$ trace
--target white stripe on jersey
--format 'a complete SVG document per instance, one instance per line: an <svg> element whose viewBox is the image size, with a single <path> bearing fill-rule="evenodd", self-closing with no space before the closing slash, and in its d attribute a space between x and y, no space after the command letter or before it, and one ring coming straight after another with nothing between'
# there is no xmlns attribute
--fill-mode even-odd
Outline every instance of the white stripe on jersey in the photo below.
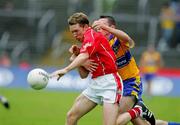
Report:
<svg viewBox="0 0 180 125"><path fill-rule="evenodd" d="M91 28L91 35L93 39L93 43L94 42L94 38L93 31Z"/></svg>
<svg viewBox="0 0 180 125"><path fill-rule="evenodd" d="M105 51L111 58L116 65L116 62L112 56L111 55L102 44L100 44Z"/></svg>
<svg viewBox="0 0 180 125"><path fill-rule="evenodd" d="M103 74L105 75L105 68L102 62L101 62L99 57L97 53L96 56L98 59L98 60L100 63L102 67Z"/></svg>
<svg viewBox="0 0 180 125"><path fill-rule="evenodd" d="M91 28L91 35L93 39L92 43L93 42L94 44L94 39L93 30ZM95 49L95 47L93 47L93 49L90 54L90 57L91 55Z"/></svg>

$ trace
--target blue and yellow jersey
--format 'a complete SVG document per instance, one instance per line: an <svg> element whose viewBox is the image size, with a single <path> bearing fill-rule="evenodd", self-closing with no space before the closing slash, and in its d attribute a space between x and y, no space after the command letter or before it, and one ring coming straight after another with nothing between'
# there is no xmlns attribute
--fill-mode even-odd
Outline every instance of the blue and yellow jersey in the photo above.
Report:
<svg viewBox="0 0 180 125"><path fill-rule="evenodd" d="M147 51L145 51L142 56L142 72L145 74L149 73L148 74L156 73L159 67L159 63L161 58L160 54L157 52L150 53Z"/></svg>
<svg viewBox="0 0 180 125"><path fill-rule="evenodd" d="M116 55L117 60L116 61L118 69L118 72L120 76L121 76L123 81L131 78L139 78L140 80L139 70L135 61L134 57L131 55L130 50L129 43L124 41L121 41L116 37L112 35L111 34L109 41L110 44Z"/></svg>

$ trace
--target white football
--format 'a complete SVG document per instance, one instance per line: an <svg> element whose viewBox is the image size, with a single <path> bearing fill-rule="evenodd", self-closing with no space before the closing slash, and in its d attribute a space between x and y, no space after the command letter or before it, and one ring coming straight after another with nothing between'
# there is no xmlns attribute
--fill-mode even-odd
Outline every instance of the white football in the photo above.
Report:
<svg viewBox="0 0 180 125"><path fill-rule="evenodd" d="M49 80L49 76L47 72L45 70L38 68L32 70L28 73L27 80L27 81L32 88L38 90L45 88L47 85Z"/></svg>

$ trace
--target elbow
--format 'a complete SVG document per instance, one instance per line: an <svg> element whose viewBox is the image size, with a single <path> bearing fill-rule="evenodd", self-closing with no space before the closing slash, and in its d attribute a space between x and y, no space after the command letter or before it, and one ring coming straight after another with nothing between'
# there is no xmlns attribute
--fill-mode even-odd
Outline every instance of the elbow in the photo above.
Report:
<svg viewBox="0 0 180 125"><path fill-rule="evenodd" d="M129 44L130 48L133 48L135 46L135 42L131 39L129 39Z"/></svg>

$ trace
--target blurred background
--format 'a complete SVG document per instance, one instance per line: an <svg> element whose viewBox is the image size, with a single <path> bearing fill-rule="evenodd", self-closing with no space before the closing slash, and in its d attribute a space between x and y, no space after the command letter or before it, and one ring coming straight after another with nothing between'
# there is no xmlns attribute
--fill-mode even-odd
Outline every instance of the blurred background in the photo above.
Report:
<svg viewBox="0 0 180 125"><path fill-rule="evenodd" d="M51 0L0 0L0 52L1 57L5 52L13 65L18 65L25 61L32 65L36 64L45 65L54 65L61 66L67 64L67 50L74 40L72 39L71 35L68 31L67 19L72 13L81 11L85 13L89 16L91 21L97 19L99 15L105 14L106 15L112 15L117 21L118 27L129 34L133 38L136 43L136 48L132 50L137 60L138 61L143 50L145 50L148 44L151 43L155 44L158 50L162 53L164 61L167 67L180 67L180 45L178 32L180 27L178 27L179 22L180 6L178 0L104 0ZM168 29L168 32L164 31Z"/></svg>
<svg viewBox="0 0 180 125"><path fill-rule="evenodd" d="M0 0L0 65L9 68L14 71L13 67L19 71L19 69L26 69L38 67L51 68L46 71L51 72L53 71L52 67L61 68L68 64L70 55L69 56L68 50L71 45L76 43L68 29L67 18L75 12L83 12L88 15L91 22L98 18L101 15L111 15L117 20L117 27L127 33L134 40L136 45L135 48L131 49L132 53L135 57L137 63L139 66L142 54L147 49L149 45L153 45L162 57L163 65L158 72L160 75L171 76L179 76L180 72L180 0L105 0L50 0ZM19 82L13 82L13 78L7 84L11 86L21 83ZM18 73L12 73L11 77L17 77ZM2 79L0 85L7 81Z"/></svg>
<svg viewBox="0 0 180 125"><path fill-rule="evenodd" d="M67 24L67 18L75 12L83 12L88 15L91 22L96 19L101 15L111 15L117 20L117 28L125 31L135 42L137 46L131 50L139 66L142 53L147 49L148 45L154 45L156 50L160 53L163 61L163 65L157 72L157 78L153 80L151 94L155 96L176 97L176 100L179 100L180 92L179 93L180 87L180 0L0 0L0 88L0 95L3 95L13 100L12 94L22 91L25 93L29 87L26 80L26 76L31 69L39 67L44 69L48 72L51 72L59 68L66 66L69 62L69 55L68 50L71 45L75 43L75 41L72 37ZM59 81L50 81L47 88L57 90L76 90L80 91L84 89L89 79L81 80L76 71L72 71ZM180 116L173 116L172 118L177 121ZM9 124L6 120L2 125ZM180 108L176 107L176 110L180 112ZM169 120L168 117L164 116L165 119ZM165 103L169 101L165 99ZM15 88L19 91L14 91ZM156 110L158 108L152 107ZM145 90L146 92L146 83L145 86Z"/></svg>

